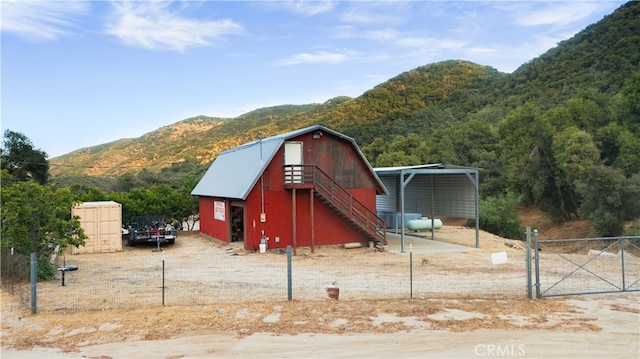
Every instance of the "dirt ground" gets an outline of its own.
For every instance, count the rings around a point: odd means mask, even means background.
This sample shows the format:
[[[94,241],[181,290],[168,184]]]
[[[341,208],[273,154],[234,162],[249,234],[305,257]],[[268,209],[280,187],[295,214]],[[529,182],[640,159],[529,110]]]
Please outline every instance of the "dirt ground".
[[[497,298],[481,298],[473,296],[423,297],[419,299],[366,299],[359,295],[335,300],[324,297],[286,301],[238,301],[191,305],[176,305],[135,308],[114,308],[41,311],[34,316],[12,296],[2,291],[2,358],[302,358],[349,358],[356,357],[379,358],[469,358],[484,357],[569,358],[640,358],[640,292],[527,300],[524,296]],[[342,249],[325,249],[315,255],[302,250],[297,254],[305,270],[317,271],[317,255],[330,264],[349,262],[348,256],[370,255],[365,248],[346,253]],[[480,259],[498,250],[508,251],[510,256],[522,256],[522,250],[505,246],[505,239],[483,232],[481,238],[482,249],[465,254],[464,260],[479,266],[483,263]],[[232,265],[244,265],[260,258],[260,254],[246,254],[241,261],[228,260],[227,248],[221,245],[198,247],[197,252],[213,256],[229,271],[237,270]],[[468,243],[473,231],[462,226],[445,226],[439,236],[444,241]],[[142,257],[148,248],[126,248],[120,255]],[[480,279],[499,274],[487,269],[477,272]],[[184,244],[172,250],[192,253],[194,248]],[[469,275],[467,270],[448,272],[450,276]],[[81,308],[82,292],[78,292],[75,303]],[[380,253],[385,258],[393,258],[391,253]],[[357,283],[350,283],[356,292]],[[503,266],[505,273],[512,268]]]

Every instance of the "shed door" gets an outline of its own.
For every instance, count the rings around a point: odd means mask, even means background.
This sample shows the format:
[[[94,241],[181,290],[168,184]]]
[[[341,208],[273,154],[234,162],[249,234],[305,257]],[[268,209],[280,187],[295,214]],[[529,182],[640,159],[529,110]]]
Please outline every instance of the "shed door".
[[[303,142],[292,141],[290,142],[285,142],[284,153],[284,159],[285,165],[295,165],[292,167],[293,171],[292,183],[302,183],[303,166],[294,166],[303,164]]]
[[[100,250],[99,231],[99,216],[98,212],[96,208],[84,208],[82,214],[80,221],[83,228],[88,238],[85,242],[85,253],[99,253],[101,249]]]

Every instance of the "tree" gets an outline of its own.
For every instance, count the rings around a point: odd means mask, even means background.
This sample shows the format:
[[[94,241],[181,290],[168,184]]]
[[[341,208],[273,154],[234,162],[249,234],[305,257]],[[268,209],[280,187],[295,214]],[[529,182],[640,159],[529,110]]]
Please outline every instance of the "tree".
[[[602,164],[600,158],[600,152],[593,140],[592,136],[586,132],[581,130],[572,125],[554,136],[552,147],[556,164],[559,170],[559,177],[562,182],[571,185],[585,177],[590,175],[594,170]]]
[[[629,176],[640,173],[640,139],[629,131],[625,131],[618,136],[619,153],[613,163],[614,166],[623,170],[625,175]]]
[[[438,158],[441,158],[444,163],[465,166],[482,167],[485,171],[492,171],[496,165],[497,159],[496,149],[498,141],[497,135],[494,127],[489,123],[479,120],[473,119],[466,122],[444,127],[436,131],[436,135],[433,140],[435,142],[433,155]]]
[[[187,230],[192,230],[195,225],[196,221],[199,220],[199,202],[198,197],[191,195],[191,193],[198,183],[197,179],[188,176],[184,178],[183,183],[181,190],[181,196],[185,202],[183,209],[182,216],[182,222],[187,224]]]
[[[80,202],[86,202],[105,201],[106,195],[99,189],[95,187],[87,185],[78,184],[74,184],[68,187],[76,199]]]
[[[18,180],[22,181],[32,179],[41,184],[45,184],[48,179],[48,175],[49,165],[47,159],[47,154],[43,151],[34,149],[31,141],[22,133],[5,130],[1,153],[1,168],[6,170]]]
[[[149,188],[137,188],[125,193],[121,192],[113,192],[106,195],[106,199],[121,203],[123,208],[123,222],[128,225],[132,217],[138,216],[161,215],[167,223],[171,223],[177,227],[182,227],[183,222],[192,223],[194,218],[197,218],[198,212],[198,202],[197,197],[192,196],[191,192],[198,182],[189,176],[184,178],[181,190],[175,189],[168,185],[162,184],[155,185]]]
[[[531,103],[527,103],[513,111],[499,123],[498,130],[501,169],[508,188],[523,194],[525,202],[539,204],[554,186],[550,181],[553,175],[550,146],[551,142],[549,125],[544,120],[539,108]]]
[[[396,135],[390,143],[385,143],[384,140],[378,137],[369,145],[365,147],[364,152],[370,156],[372,164],[380,167],[391,166],[414,165],[418,165],[427,163],[430,151],[425,141],[416,134],[411,133],[406,136]]]
[[[117,178],[115,184],[114,189],[119,192],[127,192],[133,190],[134,188],[138,188],[143,186],[142,182],[135,174],[131,172],[127,172]]]
[[[640,132],[640,71],[636,71],[627,79],[621,92],[622,97],[621,104],[621,122],[636,133]]]
[[[57,247],[62,252],[69,246],[80,246],[85,244],[86,235],[80,225],[79,218],[71,216],[71,208],[75,203],[72,194],[69,189],[62,189],[54,190],[50,187],[41,185],[31,181],[23,181],[8,185],[3,185],[2,192],[1,220],[2,248],[14,248],[15,251],[26,255],[35,252],[38,259],[38,279],[50,279],[55,277],[55,272],[49,261],[49,257]]]
[[[362,150],[366,158],[375,166],[377,166],[377,161],[378,156],[385,152],[387,146],[384,139],[380,137],[375,137],[369,144],[362,147]]]
[[[625,178],[621,170],[610,167],[601,166],[593,169],[587,177],[579,181],[577,187],[579,192],[582,196],[582,203],[580,209],[581,216],[589,220],[597,234],[603,236],[617,236],[623,233],[625,219],[638,215],[637,203],[640,199],[640,177],[636,176],[629,179]]]

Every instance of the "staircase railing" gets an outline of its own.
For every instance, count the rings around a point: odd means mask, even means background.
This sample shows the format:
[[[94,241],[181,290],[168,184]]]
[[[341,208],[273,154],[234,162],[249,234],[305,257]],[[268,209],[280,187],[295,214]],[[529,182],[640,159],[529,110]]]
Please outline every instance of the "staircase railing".
[[[284,165],[284,175],[285,187],[292,188],[297,186],[303,188],[308,188],[312,186],[316,192],[344,215],[366,232],[378,241],[386,245],[386,223],[372,211],[344,188],[339,185],[327,174],[315,165]]]

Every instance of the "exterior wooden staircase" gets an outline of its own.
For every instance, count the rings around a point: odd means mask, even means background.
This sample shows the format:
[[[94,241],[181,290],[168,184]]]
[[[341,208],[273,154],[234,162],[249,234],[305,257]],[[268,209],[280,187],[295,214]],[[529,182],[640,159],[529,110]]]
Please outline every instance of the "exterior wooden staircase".
[[[376,249],[387,244],[386,237],[386,223],[365,205],[352,195],[345,189],[339,185],[328,175],[315,165],[284,165],[284,176],[285,188],[308,189],[313,190],[316,197],[323,203],[344,219],[348,221],[351,225],[375,243]]]

